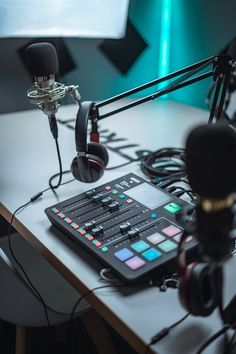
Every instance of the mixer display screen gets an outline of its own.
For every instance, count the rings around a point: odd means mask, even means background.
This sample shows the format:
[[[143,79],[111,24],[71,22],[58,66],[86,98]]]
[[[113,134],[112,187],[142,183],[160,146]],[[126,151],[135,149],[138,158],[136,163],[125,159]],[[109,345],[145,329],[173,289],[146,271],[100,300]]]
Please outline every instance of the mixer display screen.
[[[51,222],[62,231],[65,237],[69,237],[93,255],[104,265],[110,268],[120,278],[127,282],[134,281],[157,270],[162,266],[175,259],[181,235],[183,230],[175,214],[182,210],[188,203],[162,190],[132,172],[121,177],[69,199],[47,208],[45,212]],[[198,244],[190,234],[186,242],[186,250],[192,249]]]
[[[148,208],[152,210],[166,203],[171,200],[171,196],[164,192],[147,183],[143,183],[125,192],[125,194],[134,199]]]

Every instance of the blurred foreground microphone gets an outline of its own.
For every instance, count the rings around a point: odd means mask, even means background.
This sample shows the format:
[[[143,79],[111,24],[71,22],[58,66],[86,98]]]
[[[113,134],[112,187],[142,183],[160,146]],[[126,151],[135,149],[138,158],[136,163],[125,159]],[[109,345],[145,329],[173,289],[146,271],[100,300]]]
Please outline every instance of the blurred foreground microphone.
[[[186,166],[189,182],[193,190],[198,196],[198,201],[196,207],[196,236],[200,243],[201,253],[214,261],[218,262],[224,259],[229,253],[233,245],[232,232],[234,225],[234,193],[236,190],[236,134],[234,130],[227,126],[217,124],[213,125],[204,125],[196,128],[189,134],[186,144]]]
[[[71,95],[74,100],[80,103],[80,95],[77,89],[79,87],[74,85],[68,86],[55,81],[55,75],[58,71],[58,63],[57,54],[54,46],[51,43],[43,42],[32,44],[26,48],[26,60],[30,72],[34,77],[34,86],[28,90],[27,94],[32,104],[36,104],[48,117],[51,131],[54,138],[57,139],[58,135],[58,129],[55,115],[60,105],[60,101],[65,97],[67,93]]]
[[[236,38],[233,38],[229,44],[228,46],[227,53],[228,54],[230,55],[234,63],[235,63],[236,60]],[[235,91],[236,89],[236,75],[235,64],[234,65],[234,69],[231,74],[229,83],[228,87],[228,91],[231,93]]]

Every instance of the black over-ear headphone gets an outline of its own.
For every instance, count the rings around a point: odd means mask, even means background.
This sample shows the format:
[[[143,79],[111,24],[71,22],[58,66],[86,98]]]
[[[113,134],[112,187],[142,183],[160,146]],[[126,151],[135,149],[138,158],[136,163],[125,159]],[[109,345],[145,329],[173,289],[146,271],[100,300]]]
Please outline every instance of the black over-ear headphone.
[[[88,120],[95,102],[82,102],[76,118],[75,135],[76,148],[77,152],[77,156],[73,160],[71,164],[71,170],[74,177],[78,180],[82,182],[89,183],[95,182],[102,177],[106,166],[108,162],[108,153],[104,146],[98,143],[92,142],[87,144],[87,134]]]
[[[186,266],[186,257],[184,248],[184,244],[188,237],[187,233],[182,236],[179,246],[178,259],[179,272],[181,276],[179,287],[179,295],[180,301],[184,308],[191,314],[195,316],[209,316],[218,305],[218,289],[222,289],[223,275],[222,266],[215,267],[208,263],[195,261]]]

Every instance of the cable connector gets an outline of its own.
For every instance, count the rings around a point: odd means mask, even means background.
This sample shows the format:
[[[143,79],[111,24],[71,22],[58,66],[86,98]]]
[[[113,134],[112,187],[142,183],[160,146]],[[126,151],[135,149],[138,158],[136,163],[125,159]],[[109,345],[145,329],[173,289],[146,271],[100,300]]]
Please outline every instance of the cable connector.
[[[152,345],[156,343],[167,335],[168,335],[168,334],[170,330],[170,328],[168,327],[166,327],[164,328],[151,338],[151,340],[150,344]]]
[[[38,192],[38,193],[31,197],[30,200],[32,202],[33,202],[43,195],[43,192]]]

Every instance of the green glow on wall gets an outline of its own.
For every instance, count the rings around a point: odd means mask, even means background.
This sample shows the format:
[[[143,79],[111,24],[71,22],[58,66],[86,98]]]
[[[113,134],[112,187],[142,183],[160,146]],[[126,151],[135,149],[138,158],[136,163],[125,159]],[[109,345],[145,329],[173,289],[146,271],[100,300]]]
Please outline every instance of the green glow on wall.
[[[171,0],[162,0],[161,24],[160,27],[160,47],[159,54],[160,52],[159,61],[159,68],[158,77],[162,77],[168,74],[169,74],[170,64],[170,42],[171,20]],[[161,88],[167,84],[169,82],[165,82],[158,87]],[[168,96],[167,93],[164,97],[166,98]]]

